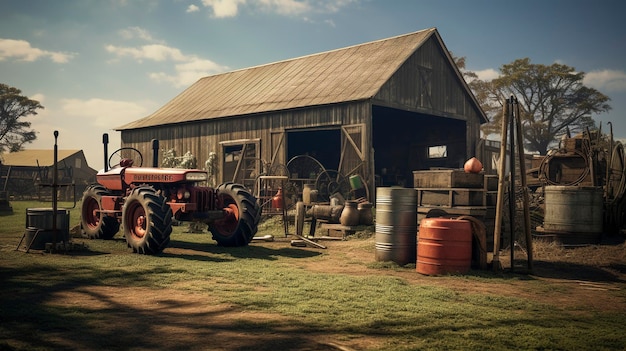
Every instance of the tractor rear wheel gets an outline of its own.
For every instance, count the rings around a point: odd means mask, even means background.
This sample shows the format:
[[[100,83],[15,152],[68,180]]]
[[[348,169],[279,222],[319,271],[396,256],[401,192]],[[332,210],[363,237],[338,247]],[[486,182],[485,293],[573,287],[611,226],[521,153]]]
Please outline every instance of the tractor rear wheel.
[[[261,213],[260,208],[254,196],[245,188],[241,185],[233,183],[224,183],[217,187],[218,202],[222,209],[226,212],[226,216],[209,224],[209,230],[211,231],[213,239],[221,246],[245,246],[252,240],[257,231]]]
[[[172,211],[165,198],[159,194],[150,186],[140,186],[133,189],[124,204],[122,217],[123,231],[128,245],[135,253],[146,254],[156,254],[161,252],[170,242],[170,235],[172,231]]]
[[[107,215],[102,213],[102,197],[110,194],[105,187],[98,185],[90,185],[85,190],[82,197],[81,218],[81,233],[83,237],[94,239],[111,239],[119,230],[120,225],[116,218]]]

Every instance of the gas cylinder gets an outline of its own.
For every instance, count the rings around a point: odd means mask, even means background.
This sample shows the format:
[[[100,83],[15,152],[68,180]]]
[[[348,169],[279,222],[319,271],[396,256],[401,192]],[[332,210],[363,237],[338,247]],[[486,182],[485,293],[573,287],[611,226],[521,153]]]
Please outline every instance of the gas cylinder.
[[[271,200],[272,208],[277,209],[282,209],[283,207],[283,195],[282,188],[279,187],[276,194],[272,197],[272,202]]]

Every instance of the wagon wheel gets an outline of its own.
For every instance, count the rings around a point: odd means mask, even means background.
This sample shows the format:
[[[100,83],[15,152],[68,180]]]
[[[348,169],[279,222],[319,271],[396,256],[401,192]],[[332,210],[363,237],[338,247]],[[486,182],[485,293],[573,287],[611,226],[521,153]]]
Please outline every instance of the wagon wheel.
[[[287,167],[289,174],[291,178],[310,179],[314,179],[325,170],[324,166],[320,162],[314,158],[308,155],[299,155],[294,157],[287,163]]]
[[[612,155],[610,160],[609,169],[609,176],[607,180],[607,197],[614,202],[623,196],[626,179],[626,169],[624,149],[623,144],[617,143],[613,149]]]
[[[317,178],[315,184],[318,191],[318,196],[321,201],[330,201],[330,196],[336,193],[340,193],[344,198],[348,199],[351,190],[350,185],[348,179],[336,170],[324,170]]]

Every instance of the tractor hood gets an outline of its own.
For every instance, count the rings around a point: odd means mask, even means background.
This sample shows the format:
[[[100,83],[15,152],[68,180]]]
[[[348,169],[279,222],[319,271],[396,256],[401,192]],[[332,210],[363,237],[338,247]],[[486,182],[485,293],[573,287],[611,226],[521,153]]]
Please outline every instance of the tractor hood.
[[[196,169],[157,168],[135,167],[117,167],[106,172],[102,171],[98,172],[97,177],[98,183],[112,190],[121,190],[133,183],[137,184],[148,183],[168,183],[191,182],[198,182],[207,180],[207,172]]]

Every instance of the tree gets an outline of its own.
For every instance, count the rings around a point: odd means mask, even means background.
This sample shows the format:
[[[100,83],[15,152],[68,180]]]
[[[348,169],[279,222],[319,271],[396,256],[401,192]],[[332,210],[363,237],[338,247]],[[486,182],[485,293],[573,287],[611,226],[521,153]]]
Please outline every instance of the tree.
[[[20,151],[25,143],[29,143],[36,139],[36,132],[30,128],[32,123],[26,121],[20,120],[31,115],[36,115],[38,109],[43,109],[43,107],[38,101],[32,100],[27,97],[21,95],[21,90],[0,83],[0,153]]]
[[[583,86],[584,72],[576,72],[574,68],[556,63],[548,66],[540,64],[532,64],[529,58],[523,58],[501,66],[499,77],[489,82],[475,79],[468,83],[491,122],[483,125],[482,131],[487,135],[501,132],[502,106],[510,96],[516,97],[520,105],[525,147],[528,151],[535,151],[545,155],[549,149],[560,137],[568,132],[578,133],[588,128],[595,128],[595,122],[591,115],[608,111],[612,108],[607,102],[611,99],[593,88]]]

